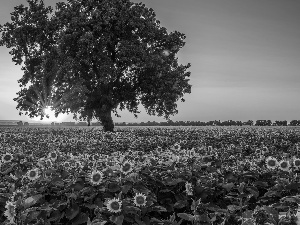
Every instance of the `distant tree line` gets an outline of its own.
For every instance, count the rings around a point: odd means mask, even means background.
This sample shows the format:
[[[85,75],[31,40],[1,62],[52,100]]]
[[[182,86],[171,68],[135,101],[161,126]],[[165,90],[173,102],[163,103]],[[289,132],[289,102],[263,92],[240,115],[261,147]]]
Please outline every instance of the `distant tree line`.
[[[293,120],[288,124],[287,120],[281,121],[277,121],[273,122],[270,120],[256,120],[255,124],[253,120],[244,121],[246,122],[230,120],[224,121],[217,120],[205,122],[199,121],[177,121],[167,120],[169,121],[162,122],[150,121],[146,122],[134,123],[128,123],[124,122],[120,123],[115,123],[116,126],[300,126],[300,120]]]
[[[169,121],[162,122],[150,121],[137,123],[139,122],[131,123],[122,122],[120,123],[115,123],[115,126],[300,126],[300,120],[293,120],[288,124],[287,120],[281,121],[277,121],[273,122],[270,120],[256,120],[255,124],[253,120],[249,120],[245,122],[239,121],[230,120],[224,121],[217,120],[205,122],[199,121],[177,121],[167,120]],[[55,122],[51,123],[52,126],[85,126],[89,125],[85,122],[78,122],[80,123],[71,122],[53,123]],[[29,126],[28,122],[22,123],[24,122],[20,121],[16,124],[19,126]],[[97,122],[96,123],[92,123],[92,126],[101,126],[101,123]]]
[[[300,126],[300,120],[292,120],[289,125],[292,126]]]
[[[17,125],[20,126],[29,126],[29,123],[28,122],[24,122],[24,123],[21,121],[17,122]]]

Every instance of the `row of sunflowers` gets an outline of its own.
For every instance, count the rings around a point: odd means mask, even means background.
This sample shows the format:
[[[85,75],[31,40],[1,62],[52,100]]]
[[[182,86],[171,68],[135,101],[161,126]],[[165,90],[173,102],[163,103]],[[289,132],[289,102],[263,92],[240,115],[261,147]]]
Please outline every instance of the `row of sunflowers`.
[[[300,184],[300,155],[298,145],[300,138],[299,130],[280,128],[190,128],[120,128],[114,133],[105,133],[100,130],[84,128],[1,128],[0,129],[0,224],[76,224],[100,225],[107,224],[136,224],[140,225],[161,224],[219,224],[228,225],[241,224],[245,225],[258,224],[299,224]]]

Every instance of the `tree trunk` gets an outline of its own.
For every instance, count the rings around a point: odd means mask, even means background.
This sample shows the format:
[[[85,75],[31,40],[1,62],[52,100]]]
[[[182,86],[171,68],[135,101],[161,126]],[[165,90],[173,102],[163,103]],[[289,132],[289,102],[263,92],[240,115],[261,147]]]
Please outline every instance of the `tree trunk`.
[[[93,111],[90,109],[86,110],[88,111],[87,116],[88,125],[89,127],[93,116]]]
[[[101,123],[102,123],[103,129],[105,132],[110,131],[108,132],[113,132],[114,130],[114,125],[111,114],[111,109],[106,109],[108,110],[101,110],[97,113]]]

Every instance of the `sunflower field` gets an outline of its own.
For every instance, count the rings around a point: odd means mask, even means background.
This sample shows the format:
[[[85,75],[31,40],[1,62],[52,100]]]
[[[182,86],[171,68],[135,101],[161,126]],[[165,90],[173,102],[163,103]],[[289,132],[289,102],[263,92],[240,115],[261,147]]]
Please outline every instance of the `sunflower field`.
[[[291,128],[227,127],[160,128],[156,127],[128,128],[130,127],[117,128],[115,133],[106,133],[93,128],[68,128],[0,127],[0,224],[34,225],[78,225],[82,224],[93,225],[130,225],[162,225],[197,224],[218,225],[266,225],[300,224],[300,154],[298,145],[300,144],[300,130]]]

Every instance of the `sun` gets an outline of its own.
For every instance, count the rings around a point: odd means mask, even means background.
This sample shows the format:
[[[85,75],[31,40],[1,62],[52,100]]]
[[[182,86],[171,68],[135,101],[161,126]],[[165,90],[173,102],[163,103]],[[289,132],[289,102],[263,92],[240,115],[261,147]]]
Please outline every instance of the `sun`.
[[[51,106],[46,106],[48,107],[45,107],[43,111],[44,111],[44,115],[43,120],[40,120],[40,117],[32,118],[36,121],[49,122],[59,122],[63,121],[66,117],[67,116],[63,114],[59,114],[58,117],[55,117],[55,111],[51,109]],[[46,117],[48,114],[49,118]]]
[[[47,106],[44,110],[45,115],[48,116],[49,116],[50,119],[52,116],[52,118],[55,117],[55,113],[51,108],[50,106]]]

